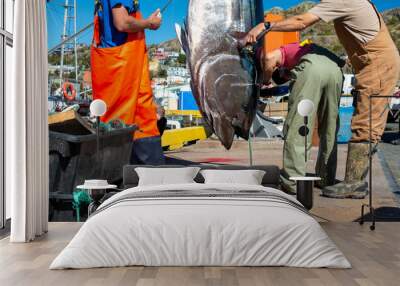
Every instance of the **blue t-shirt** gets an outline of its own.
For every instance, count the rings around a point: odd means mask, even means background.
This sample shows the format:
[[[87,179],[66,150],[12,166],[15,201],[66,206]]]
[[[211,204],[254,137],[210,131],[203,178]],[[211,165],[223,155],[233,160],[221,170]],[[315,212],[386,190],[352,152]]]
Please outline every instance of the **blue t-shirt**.
[[[98,13],[100,20],[101,25],[100,38],[101,42],[99,47],[105,48],[109,47],[113,47],[121,45],[125,43],[127,39],[127,33],[120,32],[114,27],[113,20],[112,9],[119,5],[121,5],[126,8],[129,14],[135,11],[135,7],[134,0],[100,0],[102,7]]]

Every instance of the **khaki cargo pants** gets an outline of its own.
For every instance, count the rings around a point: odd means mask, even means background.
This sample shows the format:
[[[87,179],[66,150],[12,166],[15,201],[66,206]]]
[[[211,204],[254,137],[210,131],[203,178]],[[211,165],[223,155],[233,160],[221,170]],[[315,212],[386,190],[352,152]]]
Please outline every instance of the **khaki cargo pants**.
[[[304,123],[304,118],[297,113],[297,107],[300,101],[304,99],[310,99],[314,104],[316,109],[309,118],[308,151],[308,159],[310,154],[311,148],[312,135],[316,118],[318,118],[318,131],[320,138],[320,143],[317,163],[316,168],[316,174],[322,177],[325,183],[333,184],[335,180],[337,160],[337,145],[338,119],[338,112],[343,83],[343,74],[337,64],[324,55],[312,54],[304,56],[298,66],[292,70],[294,80],[291,86],[291,91],[288,104],[289,111],[284,128],[284,135],[283,168],[281,178],[282,184],[295,191],[295,183],[289,180],[290,177],[301,176],[305,176],[306,172],[304,137],[300,134],[300,130]]]

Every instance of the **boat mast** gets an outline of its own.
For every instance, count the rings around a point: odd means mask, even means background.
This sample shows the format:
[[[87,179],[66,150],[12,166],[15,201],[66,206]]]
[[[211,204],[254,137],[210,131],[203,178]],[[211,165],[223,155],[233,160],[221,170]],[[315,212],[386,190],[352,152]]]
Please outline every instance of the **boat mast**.
[[[70,5],[69,0],[65,0],[64,9],[64,18],[63,33],[61,38],[63,43],[61,47],[61,51],[60,74],[60,84],[61,86],[63,81],[64,65],[65,47],[66,45],[65,40],[69,38],[69,33],[70,21],[73,20],[73,34],[75,35],[77,32],[77,9],[76,0],[73,0],[73,4]],[[77,39],[75,36],[74,41],[74,49],[75,71],[75,79],[78,83],[78,62],[77,43]],[[70,15],[72,11],[73,11],[73,15]]]
[[[61,37],[62,41],[64,41],[67,37],[67,25],[69,6],[69,0],[65,0],[64,11],[64,18],[63,33]],[[63,80],[64,59],[65,46],[66,45],[62,45],[61,48],[61,53],[60,72],[60,86],[62,86]]]
[[[77,84],[78,82],[78,60],[77,43],[77,39],[75,36],[74,41],[74,46],[75,64],[75,78]],[[76,0],[74,0],[74,34],[78,33],[77,32],[77,9]]]

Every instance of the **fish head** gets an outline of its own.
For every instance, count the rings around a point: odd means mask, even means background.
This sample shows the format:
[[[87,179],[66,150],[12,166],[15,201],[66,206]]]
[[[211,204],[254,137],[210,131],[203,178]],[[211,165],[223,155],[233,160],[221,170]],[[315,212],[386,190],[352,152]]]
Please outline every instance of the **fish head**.
[[[257,100],[257,89],[254,83],[255,73],[253,64],[239,55],[229,54],[218,54],[207,58],[208,59],[201,65],[199,76],[200,81],[198,87],[198,92],[195,92],[195,96],[200,97],[197,101],[202,103],[202,110],[208,122],[221,142],[227,149],[231,148],[235,135],[248,139],[251,126],[255,115]]]

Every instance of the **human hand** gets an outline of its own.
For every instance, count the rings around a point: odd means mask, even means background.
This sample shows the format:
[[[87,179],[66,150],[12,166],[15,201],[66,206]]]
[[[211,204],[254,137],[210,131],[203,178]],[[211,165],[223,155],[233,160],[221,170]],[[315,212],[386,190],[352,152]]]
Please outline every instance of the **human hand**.
[[[162,21],[161,16],[160,9],[157,9],[156,11],[151,14],[147,20],[149,24],[149,29],[154,30],[158,30],[161,25]]]
[[[264,23],[260,23],[260,24],[256,26],[247,34],[243,40],[244,44],[253,44],[257,42],[257,37],[265,30],[265,26]]]

